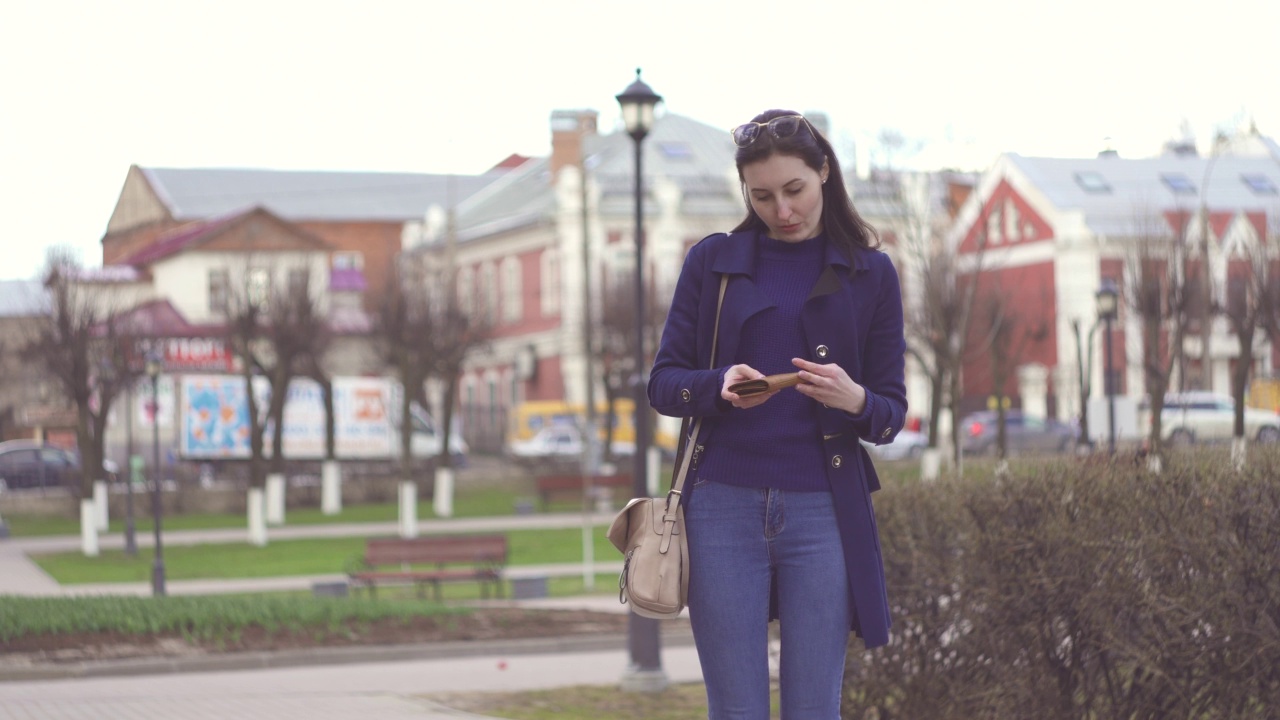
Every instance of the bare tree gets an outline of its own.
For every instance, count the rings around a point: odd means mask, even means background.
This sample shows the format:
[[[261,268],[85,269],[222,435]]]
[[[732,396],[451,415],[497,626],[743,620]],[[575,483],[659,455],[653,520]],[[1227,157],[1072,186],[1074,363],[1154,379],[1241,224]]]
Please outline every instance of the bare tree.
[[[1187,252],[1186,244],[1187,218],[1186,213],[1174,213],[1162,220],[1150,215],[1138,214],[1136,232],[1129,246],[1125,261],[1125,299],[1140,325],[1141,343],[1140,363],[1143,371],[1144,388],[1149,398],[1151,422],[1147,439],[1148,467],[1157,473],[1162,468],[1162,415],[1165,396],[1169,389],[1172,375],[1179,365],[1187,323],[1188,299],[1185,280]],[[1162,221],[1172,225],[1172,233],[1161,228]]]
[[[456,302],[451,302],[447,301],[435,312],[436,339],[435,361],[430,367],[431,374],[439,381],[443,389],[440,408],[437,415],[440,419],[441,447],[438,467],[449,469],[453,468],[453,458],[450,450],[453,428],[453,415],[457,402],[458,384],[467,359],[487,343],[490,325],[486,317],[475,319],[461,311]]]
[[[280,290],[272,289],[266,299],[266,322],[261,331],[260,352],[254,354],[254,364],[269,383],[268,423],[275,428],[272,439],[271,473],[283,473],[285,469],[283,446],[284,413],[290,383],[297,377],[305,375],[318,367],[317,356],[327,341],[328,324],[312,291],[310,270],[304,266],[288,268],[286,286]],[[328,412],[327,431],[333,428],[331,400],[325,400]],[[333,449],[332,433],[327,433],[328,451]]]
[[[253,385],[253,377],[261,372],[259,361],[260,346],[264,338],[267,312],[265,298],[250,287],[250,273],[245,272],[239,284],[234,284],[228,290],[226,301],[226,336],[229,347],[238,360],[246,395],[247,414],[249,423],[250,465],[250,487],[260,489],[265,486],[266,471],[264,445],[264,432],[267,424],[265,415],[261,412]]]
[[[612,460],[612,447],[616,426],[616,404],[618,400],[631,397],[638,371],[635,366],[636,346],[635,277],[624,278],[621,274],[614,274],[612,283],[606,283],[603,289],[604,304],[599,338],[600,358],[599,369],[609,412],[605,422],[605,458]],[[644,312],[648,327],[646,334],[650,346],[644,349],[643,356],[650,359],[656,351],[657,338],[662,331],[669,308],[669,299],[649,291],[646,296],[648,306]]]
[[[1004,392],[1030,345],[1041,342],[1049,336],[1049,326],[1043,316],[1027,316],[1015,309],[997,274],[993,276],[994,280],[981,291],[975,303],[976,340],[969,343],[971,351],[988,359],[991,372],[992,391],[996,397],[997,428],[996,451],[998,460],[1003,461],[1008,457],[1007,426],[1007,410],[1004,400]]]
[[[1227,262],[1226,302],[1223,312],[1237,340],[1238,346],[1238,359],[1231,373],[1231,392],[1235,406],[1234,410],[1232,459],[1237,469],[1242,469],[1245,463],[1245,395],[1253,371],[1255,338],[1259,332],[1274,334],[1276,324],[1275,309],[1280,302],[1280,286],[1275,271],[1276,255],[1264,226],[1255,246],[1238,246]]]
[[[397,377],[402,387],[399,416],[400,428],[400,474],[402,481],[407,482],[413,477],[411,402],[423,397],[423,388],[436,359],[435,320],[430,295],[425,284],[400,272],[394,272],[389,275],[391,281],[377,315],[375,334],[383,361]]]
[[[133,385],[141,374],[140,365],[133,356],[135,340],[114,305],[115,299],[82,283],[82,268],[67,251],[54,250],[49,255],[43,277],[50,299],[50,315],[36,325],[18,353],[24,361],[41,364],[56,381],[76,411],[76,433],[82,471],[80,493],[82,501],[92,497],[94,481],[104,481],[105,431],[111,406],[124,389]]]
[[[987,249],[987,208],[981,208],[973,225],[972,246],[963,252],[960,244],[949,244],[947,236],[956,208],[947,207],[948,215],[940,218],[932,207],[927,185],[908,188],[895,180],[894,201],[899,210],[892,229],[898,244],[904,277],[904,314],[908,354],[915,360],[929,382],[928,436],[929,448],[940,447],[940,420],[943,409],[948,409],[952,415],[950,442],[955,468],[962,473],[962,463],[959,420],[964,354],[978,284],[975,279],[984,271]]]
[[[423,408],[429,406],[425,388],[428,378],[439,379],[444,395],[438,412],[442,444],[436,466],[451,469],[453,460],[449,451],[459,378],[467,360],[488,338],[488,324],[484,318],[475,318],[463,311],[456,297],[441,288],[452,285],[447,279],[392,273],[392,281],[378,315],[376,332],[383,360],[397,376],[403,388],[401,407],[401,473],[406,480],[412,477],[411,426],[410,407],[415,400]]]

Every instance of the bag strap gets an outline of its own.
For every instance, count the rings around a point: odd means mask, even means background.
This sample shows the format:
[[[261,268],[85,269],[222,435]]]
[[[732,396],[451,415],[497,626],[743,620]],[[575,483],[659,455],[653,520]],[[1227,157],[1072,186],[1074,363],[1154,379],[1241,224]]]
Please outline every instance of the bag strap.
[[[692,425],[692,431],[689,433],[690,418],[686,417],[682,423],[679,459],[676,472],[673,476],[668,496],[668,507],[672,496],[680,496],[691,464],[691,460],[694,453],[688,445],[692,442],[695,446],[702,420],[701,416]],[[710,369],[715,369],[721,311],[727,286],[728,274],[722,274],[720,283],[711,349]]]

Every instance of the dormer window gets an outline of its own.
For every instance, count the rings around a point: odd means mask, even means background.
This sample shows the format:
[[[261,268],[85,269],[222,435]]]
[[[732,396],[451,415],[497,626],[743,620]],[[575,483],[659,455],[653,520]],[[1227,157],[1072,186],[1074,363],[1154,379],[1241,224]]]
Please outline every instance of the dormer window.
[[[1250,189],[1254,194],[1261,195],[1274,195],[1278,194],[1277,186],[1272,180],[1265,175],[1258,173],[1241,174],[1241,179]]]
[[[1197,192],[1195,187],[1186,175],[1181,173],[1162,173],[1160,177],[1162,181],[1171,192],[1178,195],[1195,195]]]
[[[676,160],[687,161],[693,159],[693,154],[691,148],[688,143],[680,142],[667,141],[657,143],[657,147],[664,157],[670,160]]]
[[[1095,194],[1109,194],[1112,189],[1110,185],[1100,173],[1091,171],[1080,172],[1075,173],[1074,177],[1077,183],[1086,193]]]

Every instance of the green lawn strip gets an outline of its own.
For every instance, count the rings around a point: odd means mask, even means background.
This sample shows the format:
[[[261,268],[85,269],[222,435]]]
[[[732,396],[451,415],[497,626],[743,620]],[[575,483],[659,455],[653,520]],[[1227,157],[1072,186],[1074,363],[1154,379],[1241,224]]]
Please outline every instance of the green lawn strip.
[[[358,538],[322,538],[271,542],[263,548],[243,543],[224,543],[166,547],[164,554],[166,577],[171,580],[245,578],[343,573],[348,562],[362,554],[366,539]],[[140,548],[137,556],[129,557],[120,550],[106,550],[94,559],[77,551],[34,555],[32,559],[61,584],[125,582],[149,582],[153,556],[149,549]],[[580,528],[546,530],[515,530],[507,532],[510,550],[509,565],[582,562],[582,532]],[[618,553],[605,539],[603,527],[594,527],[592,537],[595,557],[601,561],[618,559]]]
[[[619,692],[616,685],[576,686],[553,689],[504,693],[487,692],[440,698],[443,704],[460,706],[463,710],[511,720],[596,720],[601,717],[616,720],[679,720],[707,716],[705,686],[700,682],[672,684],[659,693]],[[780,710],[780,694],[776,683],[770,683],[771,717],[777,717]]]
[[[230,637],[248,626],[262,626],[270,632],[281,631],[338,632],[343,623],[470,612],[467,608],[411,599],[381,599],[373,602],[358,598],[335,599],[300,596],[201,596],[148,598],[107,596],[74,598],[32,598],[0,596],[0,643],[27,635],[90,632],[119,633],[129,635],[150,635],[175,632],[194,638],[206,640]]]

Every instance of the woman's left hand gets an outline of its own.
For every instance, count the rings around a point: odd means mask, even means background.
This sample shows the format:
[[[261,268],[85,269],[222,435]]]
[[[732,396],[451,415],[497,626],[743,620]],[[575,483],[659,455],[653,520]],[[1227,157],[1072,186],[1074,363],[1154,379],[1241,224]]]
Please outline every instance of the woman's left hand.
[[[800,371],[801,383],[795,387],[801,393],[830,408],[836,408],[855,415],[862,412],[866,404],[866,389],[853,381],[841,366],[834,364],[819,364],[795,357],[792,362]]]

